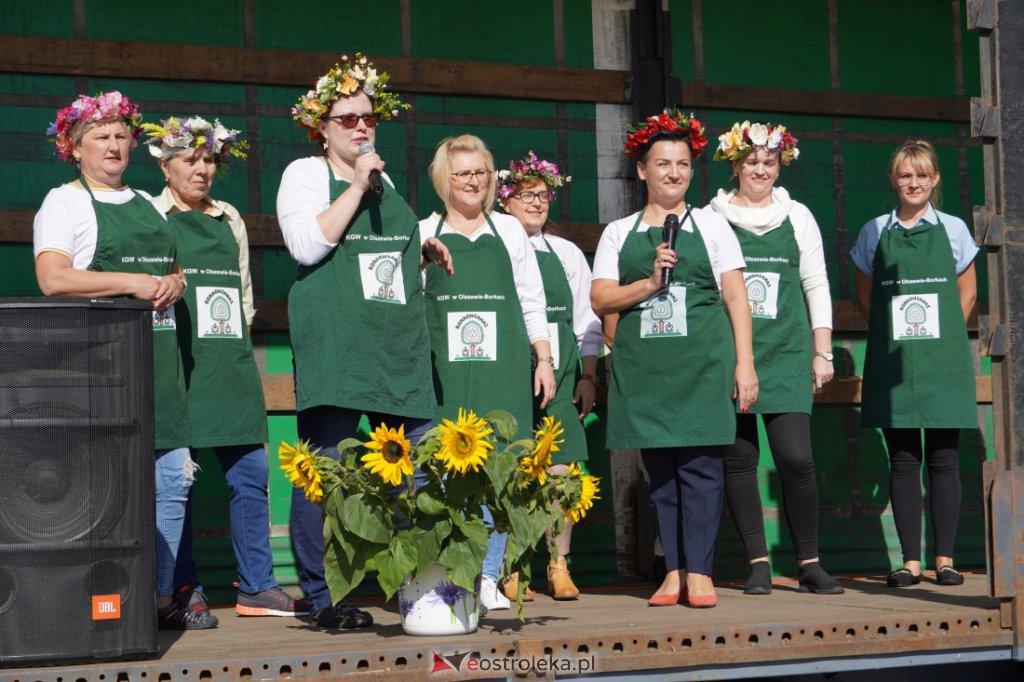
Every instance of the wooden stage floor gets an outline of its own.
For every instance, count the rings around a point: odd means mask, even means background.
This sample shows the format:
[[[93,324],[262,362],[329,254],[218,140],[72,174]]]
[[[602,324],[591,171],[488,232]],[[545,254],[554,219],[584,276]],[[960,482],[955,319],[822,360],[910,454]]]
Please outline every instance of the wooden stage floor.
[[[231,609],[214,610],[222,622],[217,630],[161,634],[159,659],[28,669],[0,669],[0,682],[161,682],[295,678],[331,679],[353,675],[378,679],[432,679],[509,678],[526,672],[525,666],[558,677],[587,672],[624,676],[644,670],[651,673],[720,672],[716,677],[758,666],[826,659],[831,670],[847,669],[846,663],[867,657],[887,658],[965,652],[986,658],[1007,657],[1012,641],[1011,631],[1001,626],[998,602],[986,596],[986,575],[970,574],[962,587],[935,586],[929,573],[922,585],[898,590],[886,588],[880,578],[844,580],[845,595],[825,596],[798,593],[794,582],[777,581],[772,596],[744,596],[737,585],[720,586],[718,608],[697,610],[682,606],[651,608],[645,602],[652,589],[618,588],[586,591],[578,602],[556,602],[543,595],[525,606],[523,623],[511,611],[491,612],[475,634],[440,639],[403,635],[395,605],[374,601],[360,603],[374,614],[375,626],[360,631],[320,631],[295,618],[238,618]],[[435,655],[470,655],[442,662],[454,669],[434,675]]]

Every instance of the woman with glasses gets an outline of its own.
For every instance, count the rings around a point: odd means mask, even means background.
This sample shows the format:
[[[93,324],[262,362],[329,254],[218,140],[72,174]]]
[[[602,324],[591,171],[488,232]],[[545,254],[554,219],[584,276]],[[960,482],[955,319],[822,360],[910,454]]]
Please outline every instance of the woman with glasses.
[[[543,282],[534,251],[520,222],[510,215],[491,212],[496,194],[493,157],[481,139],[468,134],[442,140],[427,171],[445,210],[420,221],[420,235],[425,241],[439,240],[448,248],[455,274],[447,278],[439,268],[427,269],[425,292],[437,402],[436,421],[456,419],[460,407],[482,415],[497,409],[509,411],[517,421],[520,437],[528,434],[533,423],[532,396],[537,396],[544,409],[556,392]],[[490,610],[510,607],[508,599],[496,589],[504,552],[504,535],[492,532],[482,572],[481,603]],[[531,346],[537,358],[530,385]]]
[[[791,533],[798,564],[800,591],[837,595],[845,590],[822,569],[817,551],[818,497],[810,427],[813,392],[833,378],[831,345],[832,307],[821,236],[815,219],[806,206],[791,199],[786,189],[776,186],[782,167],[799,157],[798,141],[781,125],[742,122],[720,136],[714,159],[730,161],[738,187],[728,192],[721,189],[708,207],[727,218],[739,241],[747,266],[744,275],[753,322],[753,347],[761,391],[750,413],[736,415],[737,441],[725,450],[725,486],[731,513],[746,550],[751,571],[743,592],[752,595],[770,595],[772,586],[758,479],[759,449],[758,418],[760,414],[782,485],[786,520]]]
[[[538,158],[531,150],[521,161],[509,161],[508,168],[498,172],[498,194],[501,207],[520,222],[525,229],[535,253],[544,285],[556,384],[556,395],[544,410],[535,401],[534,422],[550,416],[562,424],[564,441],[552,458],[551,474],[565,474],[568,470],[567,463],[587,460],[587,444],[582,422],[594,406],[597,356],[603,342],[600,321],[590,307],[590,268],[582,251],[571,242],[548,233],[543,229],[548,223],[550,202],[554,200],[557,189],[570,181],[571,177],[561,175],[555,164]],[[554,540],[554,549],[547,571],[547,590],[555,600],[576,600],[580,592],[571,579],[567,562],[571,544],[572,521],[568,520],[563,531]],[[505,596],[515,600],[518,589],[517,575],[505,583]],[[524,587],[527,600],[532,598],[532,591]],[[548,546],[553,546],[549,531]]]
[[[293,110],[294,118],[323,146],[323,155],[294,160],[285,170],[278,193],[277,214],[287,248],[299,264],[298,277],[289,294],[288,309],[290,334],[294,360],[298,435],[328,456],[338,457],[337,443],[354,435],[364,413],[372,423],[404,428],[405,435],[414,443],[429,429],[435,406],[420,268],[430,260],[451,271],[445,247],[436,239],[421,240],[415,215],[384,173],[385,161],[373,150],[377,120],[387,120],[403,107],[398,96],[386,89],[387,77],[358,53],[350,63],[347,57],[317,81],[316,87],[300,98]],[[299,566],[300,583],[309,601],[309,609],[321,627],[360,628],[372,624],[372,616],[343,600],[333,605],[324,577],[322,510],[295,488],[291,508],[291,535]]]
[[[932,145],[922,140],[904,142],[892,155],[888,172],[899,202],[895,209],[864,224],[851,255],[856,265],[856,297],[869,326],[862,395],[862,426],[882,428],[889,454],[891,504],[903,555],[903,567],[889,574],[887,586],[904,587],[921,583],[922,459],[927,467],[935,556],[936,582],[940,585],[962,585],[963,577],[953,566],[953,550],[961,498],[958,464],[958,443],[961,428],[977,428],[975,373],[965,324],[976,302],[977,287],[974,260],[979,250],[969,229],[961,219],[935,210],[941,199],[938,160]]]
[[[692,607],[713,607],[718,603],[711,577],[723,495],[723,452],[735,439],[735,399],[744,413],[757,401],[758,385],[751,342],[751,318],[743,276],[744,261],[736,236],[722,215],[688,205],[684,197],[693,175],[693,162],[707,144],[700,121],[679,111],[667,111],[631,127],[623,149],[637,159],[636,170],[647,191],[647,205],[637,213],[607,225],[595,254],[591,301],[596,314],[618,313],[609,390],[607,444],[613,448],[639,448],[647,472],[667,569],[666,577],[648,603],[653,607],[685,603]],[[672,249],[666,230],[675,221],[679,233]]]

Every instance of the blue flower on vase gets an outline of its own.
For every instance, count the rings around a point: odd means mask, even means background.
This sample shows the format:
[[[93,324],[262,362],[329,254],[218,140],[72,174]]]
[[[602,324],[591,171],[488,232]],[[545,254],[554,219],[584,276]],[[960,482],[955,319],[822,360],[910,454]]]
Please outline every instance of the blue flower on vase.
[[[415,605],[415,601],[400,598],[399,603],[400,614],[401,618],[405,619],[412,611]]]
[[[450,581],[446,580],[439,583],[434,589],[442,601],[450,608],[461,599],[470,594],[467,590],[457,585]]]

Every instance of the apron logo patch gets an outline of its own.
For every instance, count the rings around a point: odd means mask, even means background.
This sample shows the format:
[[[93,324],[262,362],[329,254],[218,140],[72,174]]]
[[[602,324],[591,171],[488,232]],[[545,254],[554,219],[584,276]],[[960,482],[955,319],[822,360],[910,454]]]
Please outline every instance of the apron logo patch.
[[[777,305],[780,274],[772,272],[747,272],[744,277],[748,295],[748,300],[752,317],[758,318],[777,319]]]
[[[176,319],[174,306],[162,311],[153,311],[153,332],[168,331],[174,331],[176,328]]]
[[[239,289],[229,287],[204,287],[200,286],[196,288],[197,314],[197,338],[230,338],[239,339],[243,338],[242,329],[242,322]]]
[[[672,284],[667,292],[663,292],[641,303],[641,323],[640,330],[641,338],[676,337],[687,336],[686,309],[686,288],[679,284]]]
[[[496,313],[492,311],[486,312],[448,312],[448,334],[449,362],[471,361],[488,361],[492,362],[497,360],[496,343],[497,336]]]
[[[938,294],[926,294],[892,296],[891,312],[892,318],[893,340],[936,339],[940,338]]]
[[[400,252],[388,252],[384,253],[358,253],[360,276],[364,295],[364,299],[375,301],[398,304],[406,304],[403,275],[401,268],[402,257]]]

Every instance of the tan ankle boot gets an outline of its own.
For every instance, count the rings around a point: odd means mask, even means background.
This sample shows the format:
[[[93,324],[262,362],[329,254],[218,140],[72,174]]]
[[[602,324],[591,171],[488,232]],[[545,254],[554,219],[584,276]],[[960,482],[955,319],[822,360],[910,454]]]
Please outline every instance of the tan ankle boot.
[[[548,591],[555,600],[576,600],[579,596],[579,591],[572,580],[564,557],[559,557],[555,563],[549,563],[547,571],[548,587]]]
[[[515,602],[518,595],[518,586],[519,574],[516,573],[504,581],[503,587],[503,591],[506,597],[511,601]],[[535,596],[535,592],[527,586],[525,591],[523,600],[524,602],[533,601]]]

